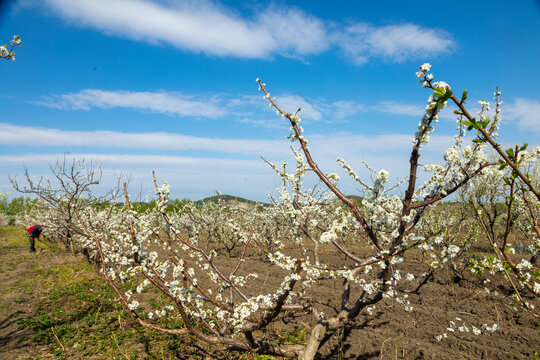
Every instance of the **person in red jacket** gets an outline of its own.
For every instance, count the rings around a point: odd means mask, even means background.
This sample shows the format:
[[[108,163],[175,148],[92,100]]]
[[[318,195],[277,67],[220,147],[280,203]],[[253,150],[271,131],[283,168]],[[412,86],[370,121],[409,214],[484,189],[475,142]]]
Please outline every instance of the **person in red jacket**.
[[[29,242],[29,248],[30,252],[34,253],[36,251],[35,246],[35,241],[36,237],[40,242],[40,236],[43,229],[46,225],[44,224],[40,224],[42,225],[35,225],[27,229],[26,232]]]

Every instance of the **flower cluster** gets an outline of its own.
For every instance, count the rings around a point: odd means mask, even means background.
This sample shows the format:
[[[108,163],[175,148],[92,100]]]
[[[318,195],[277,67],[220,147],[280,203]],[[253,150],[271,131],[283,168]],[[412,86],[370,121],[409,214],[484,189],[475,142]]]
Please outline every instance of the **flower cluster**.
[[[15,61],[15,53],[12,49],[16,46],[21,46],[22,42],[19,35],[15,35],[11,41],[10,42],[10,48],[8,51],[8,46],[5,44],[0,46],[0,58],[3,58],[7,60]]]
[[[482,324],[479,328],[471,324],[471,329],[464,323],[461,318],[454,318],[458,322],[462,322],[459,326],[455,321],[449,321],[449,325],[446,329],[447,332],[437,335],[433,337],[439,342],[448,337],[448,333],[468,333],[472,331],[472,334],[478,336],[482,334],[487,334],[492,333],[499,330],[500,328],[499,324],[496,323],[491,325],[486,324]]]

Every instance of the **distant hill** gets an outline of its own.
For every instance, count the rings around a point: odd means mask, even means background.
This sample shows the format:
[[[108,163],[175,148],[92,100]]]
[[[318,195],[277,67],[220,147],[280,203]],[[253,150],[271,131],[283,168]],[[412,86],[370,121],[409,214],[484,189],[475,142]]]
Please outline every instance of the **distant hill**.
[[[258,205],[264,207],[268,207],[272,205],[268,203],[258,202],[240,197],[229,195],[221,195],[221,199],[227,204],[237,202],[241,205],[254,206]],[[219,203],[219,198],[216,194],[215,196],[208,197],[194,202],[195,204],[200,205],[204,202]],[[362,197],[354,195],[346,195],[351,199],[360,205],[362,200]],[[334,198],[329,202],[335,203],[342,202],[338,198]]]
[[[246,204],[251,206],[255,206],[257,205],[265,207],[270,206],[268,203],[258,202],[240,197],[229,195],[221,194],[223,195],[217,196],[217,195],[209,197],[196,201],[195,200],[195,204],[199,205],[206,202],[216,203],[216,204],[220,202],[219,198],[221,197],[222,201],[226,203],[233,203],[237,202],[240,204]]]
[[[241,205],[250,206],[254,206],[258,205],[264,207],[268,207],[272,205],[268,203],[258,202],[240,197],[229,195],[223,195],[222,193],[221,198],[226,204],[238,202]],[[194,202],[195,204],[200,205],[206,202],[219,203],[219,197],[217,195],[205,198]],[[346,195],[351,199],[360,205],[363,198],[355,195]],[[341,201],[337,198],[330,200],[333,203],[337,203]]]
[[[359,196],[355,195],[346,195],[347,197],[355,202],[360,206],[363,198]],[[341,203],[341,200],[336,197],[332,199],[331,198],[331,203],[337,204]]]

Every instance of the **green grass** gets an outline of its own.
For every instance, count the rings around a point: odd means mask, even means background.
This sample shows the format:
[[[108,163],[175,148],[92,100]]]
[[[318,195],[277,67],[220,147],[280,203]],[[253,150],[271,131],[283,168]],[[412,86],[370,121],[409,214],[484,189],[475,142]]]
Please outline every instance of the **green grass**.
[[[94,357],[98,358],[149,359],[176,358],[179,350],[185,347],[185,339],[148,330],[133,321],[116,299],[111,289],[101,279],[85,274],[88,270],[78,264],[65,264],[45,271],[39,276],[48,280],[47,290],[35,304],[35,310],[28,316],[22,318],[18,321],[19,329],[29,329],[35,333],[31,341],[47,345],[50,352],[60,358]]]

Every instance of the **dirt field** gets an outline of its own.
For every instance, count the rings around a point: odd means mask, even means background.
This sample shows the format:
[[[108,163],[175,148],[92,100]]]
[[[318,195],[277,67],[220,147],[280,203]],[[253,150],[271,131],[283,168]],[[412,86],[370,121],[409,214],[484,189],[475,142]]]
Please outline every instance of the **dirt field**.
[[[176,337],[154,333],[138,326],[124,312],[91,265],[86,264],[82,257],[74,256],[50,245],[38,244],[38,254],[28,254],[24,230],[15,228],[0,228],[0,359],[47,359],[51,358],[126,359],[272,359],[266,356],[242,355],[199,343],[190,336]],[[422,289],[421,296],[412,296],[413,313],[406,313],[400,305],[387,300],[379,303],[373,315],[361,314],[354,325],[326,340],[317,359],[537,359],[540,355],[540,320],[525,312],[515,310],[505,293],[508,289],[506,283],[494,284],[499,293],[481,291],[483,287],[470,271],[465,271],[462,278],[451,277],[443,272]],[[278,343],[306,343],[312,325],[310,317],[304,316],[273,324],[268,330]],[[340,299],[340,282],[326,281],[307,295],[330,315]],[[264,262],[253,260],[246,263],[246,272],[251,268],[263,269],[260,280],[252,285],[253,290],[276,286],[278,280]],[[477,336],[472,333],[472,326],[490,325],[499,324],[501,330]],[[453,334],[446,330],[450,321],[467,326],[470,332]],[[343,262],[343,258],[323,249],[321,256],[332,262]],[[406,265],[412,268],[421,267],[421,262],[413,256]],[[449,337],[438,342],[433,335],[447,332]]]

